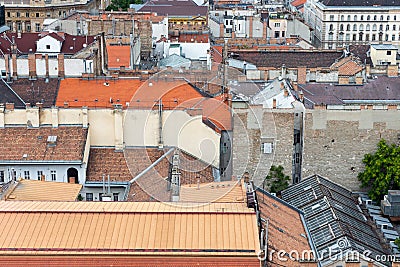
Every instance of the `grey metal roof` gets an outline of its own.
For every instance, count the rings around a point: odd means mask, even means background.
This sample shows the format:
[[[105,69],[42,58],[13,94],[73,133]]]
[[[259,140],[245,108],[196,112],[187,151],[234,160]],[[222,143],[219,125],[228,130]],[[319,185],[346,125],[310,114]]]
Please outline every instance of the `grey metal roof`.
[[[306,224],[309,230],[317,251],[323,263],[330,263],[329,255],[343,253],[346,251],[357,251],[362,252],[366,250],[370,251],[372,255],[384,254],[384,250],[376,233],[367,222],[367,218],[363,214],[351,192],[343,187],[325,178],[318,175],[314,175],[305,179],[299,183],[291,186],[282,192],[282,199],[292,205],[302,210],[304,213]]]
[[[372,47],[377,50],[397,50],[397,49],[394,45],[390,44],[371,44],[371,48]]]

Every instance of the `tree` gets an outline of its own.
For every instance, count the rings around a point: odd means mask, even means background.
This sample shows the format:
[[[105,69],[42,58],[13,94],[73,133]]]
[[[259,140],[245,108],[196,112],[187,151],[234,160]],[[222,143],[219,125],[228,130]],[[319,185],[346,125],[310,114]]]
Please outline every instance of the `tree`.
[[[365,165],[365,170],[357,175],[360,182],[361,180],[362,187],[370,187],[368,194],[372,200],[377,201],[381,200],[385,194],[387,194],[388,190],[395,190],[400,189],[400,147],[394,144],[388,145],[384,139],[381,139],[377,146],[377,151],[373,154],[366,154],[362,161]]]
[[[283,171],[285,169],[280,165],[278,166],[272,165],[269,173],[266,177],[264,181],[264,186],[269,187],[270,187],[270,192],[275,193],[277,193],[287,188],[289,184],[288,181],[290,180],[289,176],[285,175]]]
[[[106,11],[111,11],[111,10],[116,11],[123,10],[121,11],[126,11],[129,7],[130,4],[142,4],[142,1],[140,0],[112,0],[110,5],[108,7],[107,5]]]

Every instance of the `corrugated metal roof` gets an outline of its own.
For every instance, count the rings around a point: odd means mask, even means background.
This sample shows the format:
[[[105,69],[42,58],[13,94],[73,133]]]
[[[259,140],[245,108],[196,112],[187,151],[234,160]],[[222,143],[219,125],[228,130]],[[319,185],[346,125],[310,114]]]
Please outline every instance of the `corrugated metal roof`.
[[[397,49],[394,45],[390,44],[371,44],[371,48],[372,47],[377,50],[397,50]]]
[[[226,182],[217,182],[195,185],[194,184],[181,186],[180,193],[180,197],[179,201],[186,202],[186,201],[207,202],[221,202],[219,203],[228,202],[239,202],[244,203],[245,196],[245,191],[240,182],[228,181]]]
[[[31,180],[27,180],[21,179],[12,191],[6,194],[6,200],[38,201],[75,201],[83,185],[77,184],[66,183],[58,182],[43,181]]]
[[[245,208],[240,204],[215,204],[192,208],[179,207],[175,205],[160,203],[112,203],[96,202],[92,203],[74,202],[4,202],[0,202],[0,218],[3,228],[9,230],[0,232],[0,253],[10,255],[140,255],[165,255],[256,256],[259,247],[258,240],[258,230],[255,213]],[[222,207],[227,207],[226,211],[222,212]]]

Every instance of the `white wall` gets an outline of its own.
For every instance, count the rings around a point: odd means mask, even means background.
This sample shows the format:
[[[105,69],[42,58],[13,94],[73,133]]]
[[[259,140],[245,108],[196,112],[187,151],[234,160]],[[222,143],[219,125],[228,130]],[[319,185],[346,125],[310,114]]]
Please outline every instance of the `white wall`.
[[[45,36],[37,41],[37,50],[35,50],[39,53],[59,53],[61,50],[61,42],[50,36]],[[46,47],[51,46],[48,48]]]
[[[158,23],[153,23],[152,26],[152,34],[153,44],[163,36],[166,36],[164,37],[168,38],[168,17],[165,17],[163,20]]]
[[[86,68],[85,65],[85,60],[81,59],[78,59],[66,58],[64,62],[65,76],[68,77],[81,77],[83,72],[84,73],[93,73],[93,60],[86,60]],[[92,67],[89,66],[91,65]]]
[[[182,56],[184,55],[185,58],[193,60],[206,60],[207,56],[207,51],[211,50],[210,49],[210,43],[180,43]]]
[[[46,62],[44,57],[41,59],[36,59],[36,70],[37,76],[45,76],[46,74]]]
[[[17,59],[17,75],[20,76],[27,77],[29,76],[29,72],[28,59],[24,59],[20,58],[22,59]]]
[[[54,77],[58,77],[58,59],[53,59],[55,58],[50,59],[49,57],[49,76]]]

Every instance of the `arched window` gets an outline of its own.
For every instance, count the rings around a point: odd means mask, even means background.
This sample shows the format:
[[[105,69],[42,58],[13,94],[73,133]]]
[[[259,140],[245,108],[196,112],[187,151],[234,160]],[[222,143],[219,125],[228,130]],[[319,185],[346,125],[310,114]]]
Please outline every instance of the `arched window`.
[[[360,20],[364,20],[364,15],[361,15],[361,16]]]
[[[340,24],[340,31],[343,31],[344,29],[344,25],[342,24]]]
[[[333,31],[333,24],[330,24],[329,29],[329,31]]]
[[[393,31],[397,30],[396,29],[396,25],[393,25]]]
[[[396,15],[395,14],[393,19],[394,19],[395,22],[397,19]]]
[[[340,20],[343,21],[344,21],[344,15],[341,15]]]
[[[366,26],[366,31],[370,31],[370,25],[368,23]]]
[[[354,15],[354,21],[357,21],[357,15]]]
[[[378,30],[377,29],[377,25],[375,24],[373,24],[372,29],[374,31]]]
[[[381,15],[380,18],[381,22],[383,19],[383,15]]]
[[[349,14],[347,17],[347,21],[350,21],[351,20],[351,16]]]
[[[370,18],[370,15],[367,15],[367,19],[369,22]]]
[[[390,20],[390,16],[388,14],[387,19],[389,22]]]
[[[350,31],[350,24],[347,24],[346,30],[349,31]]]
[[[375,14],[374,16],[374,21],[378,20],[377,19],[377,16]]]
[[[390,27],[387,23],[386,27],[386,31],[387,31],[391,28]]]
[[[353,31],[357,31],[357,25],[355,24],[353,24]]]
[[[362,31],[364,30],[364,26],[362,24],[359,26],[359,30]]]
[[[383,26],[384,25],[380,24],[379,29],[379,31],[383,31]]]

